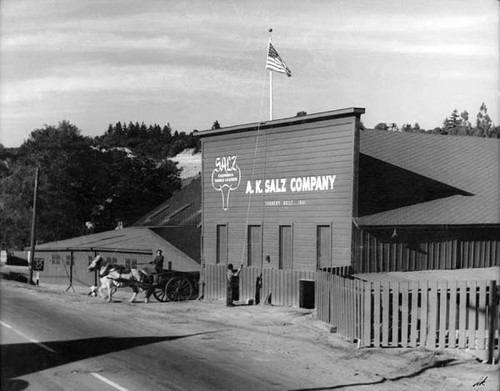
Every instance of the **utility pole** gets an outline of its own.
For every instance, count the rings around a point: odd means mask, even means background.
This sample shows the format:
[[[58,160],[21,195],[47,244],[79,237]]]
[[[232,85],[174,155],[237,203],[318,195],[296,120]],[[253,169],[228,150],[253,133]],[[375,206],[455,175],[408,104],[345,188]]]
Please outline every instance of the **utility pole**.
[[[36,220],[36,204],[37,200],[38,180],[38,176],[39,170],[37,166],[35,176],[34,192],[33,201],[33,210],[31,230],[31,244],[29,262],[29,284],[34,285],[33,280],[34,254],[35,248],[35,242]]]

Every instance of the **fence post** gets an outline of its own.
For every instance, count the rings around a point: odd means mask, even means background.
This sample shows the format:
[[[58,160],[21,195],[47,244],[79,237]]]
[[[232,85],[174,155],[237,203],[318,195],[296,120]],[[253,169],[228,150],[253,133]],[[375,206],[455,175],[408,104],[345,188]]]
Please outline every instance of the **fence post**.
[[[363,345],[367,347],[371,346],[371,338],[372,322],[371,318],[372,310],[372,282],[366,281],[368,282],[364,282],[364,314],[363,321],[364,319],[363,330]]]
[[[497,313],[498,294],[497,290],[496,281],[492,280],[489,287],[490,289],[489,317],[488,347],[487,359],[488,363],[494,363],[494,355],[495,333],[495,328]]]

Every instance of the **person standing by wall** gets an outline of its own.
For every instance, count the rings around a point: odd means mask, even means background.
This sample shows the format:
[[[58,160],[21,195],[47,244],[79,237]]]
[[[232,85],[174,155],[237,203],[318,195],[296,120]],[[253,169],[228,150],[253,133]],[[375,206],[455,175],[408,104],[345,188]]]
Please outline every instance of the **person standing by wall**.
[[[239,275],[241,271],[243,266],[240,266],[239,270],[234,270],[234,266],[232,264],[228,264],[227,269],[227,287],[226,302],[226,306],[234,306],[233,301],[239,301]]]

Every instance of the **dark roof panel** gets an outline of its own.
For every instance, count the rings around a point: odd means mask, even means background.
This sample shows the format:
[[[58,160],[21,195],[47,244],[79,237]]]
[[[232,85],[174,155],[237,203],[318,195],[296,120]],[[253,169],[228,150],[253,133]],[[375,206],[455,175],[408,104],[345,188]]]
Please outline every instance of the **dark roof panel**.
[[[372,159],[412,173],[433,182],[441,190],[447,189],[451,191],[438,192],[438,197],[407,205],[397,205],[391,210],[384,209],[378,213],[355,218],[355,222],[360,225],[455,225],[500,224],[500,199],[498,195],[500,190],[500,140],[466,136],[434,135],[405,132],[395,132],[376,130],[365,130],[360,133],[360,152]],[[389,193],[396,191],[397,187],[380,187],[379,192]],[[360,199],[369,197],[365,194],[360,194]],[[360,171],[363,159],[361,155],[360,160]],[[360,182],[360,190],[364,187]]]
[[[168,227],[150,227],[151,230],[165,240],[185,253],[198,263],[201,261],[201,229],[194,226],[170,226]]]

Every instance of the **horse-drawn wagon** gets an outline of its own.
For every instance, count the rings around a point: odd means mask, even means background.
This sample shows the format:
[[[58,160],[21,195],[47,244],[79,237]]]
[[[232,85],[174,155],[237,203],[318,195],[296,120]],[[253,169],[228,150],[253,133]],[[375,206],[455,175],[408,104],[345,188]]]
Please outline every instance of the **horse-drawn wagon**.
[[[199,289],[200,271],[191,272],[170,270],[164,270],[155,276],[147,272],[134,269],[125,270],[122,266],[116,265],[112,265],[100,256],[97,256],[87,268],[91,271],[98,271],[101,284],[97,291],[99,295],[104,296],[104,290],[107,289],[107,299],[109,303],[115,290],[121,287],[129,287],[133,290],[133,295],[130,300],[132,303],[141,289],[145,294],[145,300],[147,303],[152,294],[159,302],[178,301],[182,301],[198,297]],[[155,277],[157,277],[155,284]]]
[[[158,275],[158,284],[153,285],[154,290],[153,295],[159,302],[178,301],[182,301],[198,297],[199,287],[200,272],[187,272],[168,270]]]

